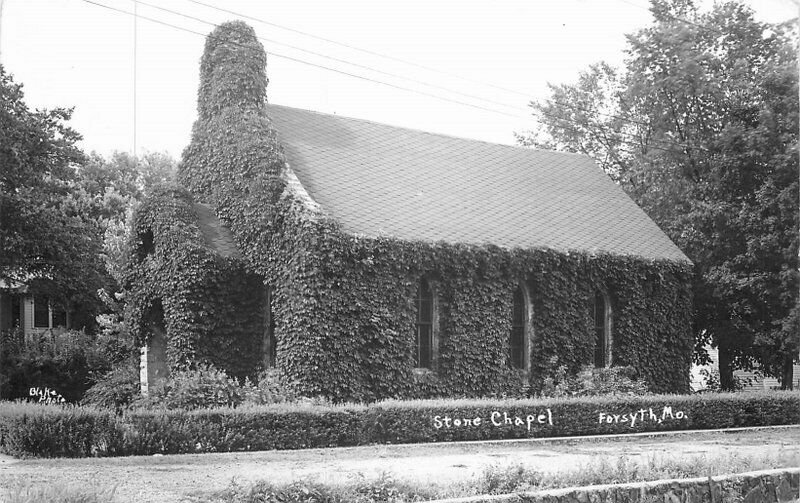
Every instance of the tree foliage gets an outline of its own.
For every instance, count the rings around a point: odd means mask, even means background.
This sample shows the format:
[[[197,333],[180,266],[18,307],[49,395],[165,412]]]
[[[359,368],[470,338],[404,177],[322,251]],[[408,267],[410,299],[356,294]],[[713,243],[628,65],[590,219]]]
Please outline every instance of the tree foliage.
[[[79,185],[72,193],[74,199],[81,208],[83,214],[97,223],[103,234],[102,257],[106,270],[117,283],[121,281],[121,269],[132,212],[155,187],[175,181],[177,162],[166,153],[149,152],[139,156],[116,151],[107,159],[93,152],[78,170]]]
[[[66,124],[72,114],[70,109],[30,110],[25,103],[22,88],[0,65],[0,187],[0,279],[25,282],[35,293],[45,293],[66,306],[73,303],[92,304],[94,292],[103,281],[99,264],[100,235],[98,225],[82,213],[82,208],[70,194],[79,184],[75,169],[86,160],[76,144],[82,137]]]
[[[652,0],[653,24],[629,36],[625,69],[617,70],[603,63],[588,68],[575,84],[551,86],[550,98],[530,104],[543,128],[538,134],[517,135],[523,145],[551,147],[593,155],[695,263],[695,328],[699,360],[703,359],[702,347],[709,341],[719,347],[723,386],[730,385],[733,366],[746,367],[756,360],[768,374],[781,376],[785,385],[791,383],[791,362],[798,354],[797,310],[798,198],[798,77],[794,35],[788,26],[760,23],[749,8],[735,2],[718,3],[709,12],[700,12],[690,0]]]
[[[78,146],[81,136],[67,125],[72,113],[71,109],[32,110],[26,105],[22,87],[0,66],[0,194],[0,279],[24,283],[31,293],[46,294],[55,302],[78,313],[91,314],[103,307],[97,292],[100,287],[113,289],[111,278],[117,278],[125,232],[125,222],[133,207],[154,185],[174,178],[177,163],[166,154],[149,153],[137,158],[131,154],[116,152],[107,160],[97,154],[85,155]],[[84,319],[72,317],[77,326],[92,325],[91,316]]]
[[[84,200],[87,204],[85,210],[94,219],[106,224],[116,221],[124,221],[129,207],[139,201],[157,185],[174,181],[176,169],[176,161],[167,154],[158,152],[149,152],[139,156],[117,151],[108,160],[95,153],[91,154],[85,163],[80,166],[77,172],[80,184],[76,191],[76,197]]]

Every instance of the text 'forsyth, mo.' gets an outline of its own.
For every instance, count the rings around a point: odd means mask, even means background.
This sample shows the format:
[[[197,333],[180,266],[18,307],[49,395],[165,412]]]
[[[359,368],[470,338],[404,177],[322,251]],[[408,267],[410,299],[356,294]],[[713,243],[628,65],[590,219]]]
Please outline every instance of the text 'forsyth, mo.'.
[[[665,421],[687,419],[687,415],[684,411],[676,410],[675,412],[671,406],[664,406],[659,416],[652,408],[644,408],[620,414],[611,414],[604,412],[598,413],[598,423],[603,424],[624,424],[628,423],[631,428],[640,423],[651,422],[655,422],[660,425]]]

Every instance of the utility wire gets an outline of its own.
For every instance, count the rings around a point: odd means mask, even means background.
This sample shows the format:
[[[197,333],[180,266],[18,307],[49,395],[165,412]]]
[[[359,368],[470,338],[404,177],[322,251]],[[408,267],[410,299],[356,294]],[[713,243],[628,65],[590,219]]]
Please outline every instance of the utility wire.
[[[302,60],[270,51],[270,55],[291,61],[375,83],[400,90],[411,92],[444,101],[515,118],[529,119],[529,116],[513,114],[481,106],[410,88],[389,83]],[[136,14],[90,0],[80,0],[86,3],[105,8],[112,11],[136,17],[171,28],[190,33],[206,38],[217,38],[210,34],[207,35],[196,31],[153,18]],[[579,126],[581,125],[566,118],[538,111],[536,112],[556,120]],[[655,140],[650,141],[673,147],[694,149],[698,147],[676,143],[662,142]],[[640,143],[620,138],[611,138],[609,141],[641,147]],[[650,144],[649,148],[665,151],[670,151],[670,149]],[[578,133],[582,131],[560,125],[561,128]],[[232,41],[226,41],[243,49],[248,47]],[[617,135],[628,137],[624,132]]]
[[[471,94],[461,92],[445,87],[385,71],[368,66],[329,56],[293,45],[258,36],[256,37],[263,41],[280,45],[304,52],[327,59],[388,76],[401,79],[425,86],[446,91],[450,93],[513,109],[518,109],[515,105],[500,102]],[[595,115],[605,116],[611,118],[640,125],[647,126],[644,122],[631,118],[590,109],[567,103],[562,103],[560,107],[565,107]],[[162,11],[216,27],[219,26],[212,22],[177,11],[165,8],[142,1],[137,2]],[[248,16],[223,9],[216,9],[226,12],[262,22],[266,24],[273,24]],[[304,35],[327,41],[329,40],[324,38],[315,36],[306,32],[298,32]],[[356,47],[329,41],[333,43],[357,50],[362,50]],[[187,0],[202,5],[206,4],[192,0]],[[381,56],[387,58],[396,59],[389,56]],[[363,50],[363,52],[371,53],[371,51]],[[408,64],[414,63],[402,61]],[[289,30],[290,28],[280,27]]]
[[[258,39],[269,43],[286,47],[326,59],[390,77],[405,80],[410,82],[428,87],[445,91],[454,94],[492,104],[518,110],[518,106],[505,103],[475,95],[461,92],[445,87],[412,78],[406,76],[377,69],[369,66],[330,56],[294,45],[285,43],[271,39],[257,36]],[[218,26],[217,24],[200,18],[139,0],[130,0],[130,1],[202,23],[211,26]]]
[[[510,113],[439,95],[367,77],[326,66],[313,63],[297,58],[271,51],[270,56],[276,57],[340,74],[400,90],[414,93],[443,101],[461,105],[493,113],[516,118],[528,119],[529,116]],[[138,15],[137,17],[151,22],[163,25],[168,27],[201,36],[202,38],[213,37],[196,31],[142,15]],[[133,13],[89,0],[80,0],[86,3],[101,7],[127,15],[134,16]]]
[[[529,94],[517,90],[511,89],[493,84],[475,80],[456,74],[443,71],[442,70],[392,56],[361,48],[292,28],[284,26],[251,16],[226,9],[197,0],[186,0],[192,3],[254,21],[312,38],[342,47],[401,63],[428,71],[457,78],[467,82],[493,88],[528,98]]]
[[[460,75],[444,71],[392,56],[351,45],[271,22],[256,17],[222,8],[197,0],[185,0],[192,3],[254,21],[270,26],[353,50],[423,69],[432,72],[457,78],[467,82],[493,88],[524,97],[529,98],[531,94],[520,91],[468,78]],[[436,87],[457,94],[504,106],[515,108],[514,106],[463,93],[424,82],[397,75],[384,72],[368,67],[363,67],[373,71],[400,78],[431,87]],[[570,104],[563,104],[563,106],[611,118],[647,125],[634,119],[591,110]],[[337,59],[322,55],[329,59]],[[274,42],[283,45],[288,45],[278,42]]]

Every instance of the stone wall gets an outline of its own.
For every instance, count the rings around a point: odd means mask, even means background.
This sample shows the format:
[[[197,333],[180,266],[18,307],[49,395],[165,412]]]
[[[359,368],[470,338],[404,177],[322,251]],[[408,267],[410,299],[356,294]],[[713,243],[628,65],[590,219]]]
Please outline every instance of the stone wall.
[[[592,486],[549,490],[509,495],[481,496],[445,500],[441,500],[437,503],[496,503],[503,502],[526,503],[618,503],[637,502],[660,503],[727,503],[732,502],[755,503],[786,503],[800,500],[800,468],[781,469],[702,478],[665,480],[625,484]]]

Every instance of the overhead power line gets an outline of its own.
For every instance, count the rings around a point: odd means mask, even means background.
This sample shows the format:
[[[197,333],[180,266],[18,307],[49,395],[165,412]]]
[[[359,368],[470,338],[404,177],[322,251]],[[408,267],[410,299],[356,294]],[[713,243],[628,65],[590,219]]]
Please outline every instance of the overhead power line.
[[[330,60],[381,74],[390,77],[397,78],[457,95],[512,109],[518,109],[515,105],[500,102],[471,94],[465,93],[431,83],[384,71],[372,67],[333,57],[297,46],[258,36],[259,40],[287,47]],[[586,112],[592,115],[603,116],[639,125],[646,126],[646,123],[636,119],[590,109],[569,103],[561,103],[560,107]],[[207,25],[217,27],[217,24],[201,18],[139,0],[130,0],[165,12],[203,23]],[[356,47],[339,43],[305,32],[298,32],[304,35],[358,50],[362,50]],[[274,24],[249,16],[224,9],[216,9],[218,10],[258,21],[270,25]],[[206,5],[205,3],[188,0],[201,5]],[[288,30],[297,31],[289,28],[281,27]],[[383,56],[392,59],[397,59],[390,56]],[[363,52],[372,53],[371,51],[363,50]]]
[[[186,1],[212,9],[294,33],[356,51],[419,68],[432,72],[457,78],[464,81],[504,91],[513,94],[529,98],[531,94],[485,82],[475,80],[456,74],[447,72],[393,56],[373,51],[337,41],[285,26],[242,13],[229,10],[197,0],[186,0]],[[299,50],[356,66],[368,69],[385,75],[399,78],[427,86],[442,89],[463,96],[473,98],[490,103],[512,108],[516,108],[515,106],[464,93],[447,88],[399,75],[385,72],[372,68],[341,60],[298,48]],[[563,104],[563,106],[577,110],[643,125],[645,123],[633,119],[584,108],[570,104]],[[294,48],[297,47],[279,42],[271,41],[278,44]],[[270,41],[270,40],[259,37],[261,40]]]
[[[492,88],[528,98],[530,94],[489,83],[471,79],[463,76],[396,57],[351,45],[316,35],[300,30],[288,27],[252,16],[222,8],[215,5],[197,0],[186,0],[192,3],[247,19],[311,38],[367,54],[397,62],[432,72],[460,79],[464,81]]]
[[[514,114],[490,108],[403,86],[375,79],[306,61],[301,59],[270,51],[269,55],[280,58],[370,82],[396,89],[413,93],[456,104],[511,117],[529,119],[531,116]],[[217,38],[212,35],[202,33],[180,26],[157,19],[120,9],[90,0],[80,0],[86,3],[165,26],[170,28],[200,36],[204,38]],[[617,132],[616,134],[624,138],[610,138],[609,140],[619,143],[641,147],[640,143],[630,139],[625,133]],[[581,125],[564,117],[537,111],[540,114],[572,125],[581,127]],[[670,147],[674,147],[694,149],[699,148],[694,146],[651,140],[653,142]],[[664,151],[669,151],[669,149],[649,143],[648,147]],[[241,44],[228,40],[227,42],[242,48],[248,48]],[[574,128],[561,126],[563,128],[575,132],[580,132]],[[215,27],[219,25],[204,21]],[[145,3],[137,0],[141,4]]]
[[[298,46],[259,36],[257,36],[258,39],[268,43],[275,44],[333,61],[386,76],[400,79],[417,84],[488,103],[518,110],[518,106],[486,98],[472,94],[465,93],[442,86],[394,73],[385,71],[369,66],[338,58],[303,48]],[[217,24],[197,17],[139,0],[130,0],[130,1],[205,24],[212,26],[218,26]]]
[[[321,69],[392,88],[425,96],[439,100],[473,108],[497,114],[518,118],[530,118],[525,115],[514,114],[439,95],[375,79],[326,66],[317,64],[297,58],[272,51],[268,54],[272,56]],[[206,38],[212,36],[153,18],[145,16],[137,15],[138,18]],[[134,13],[113,7],[90,0],[80,0],[86,3],[131,16],[135,16]]]

